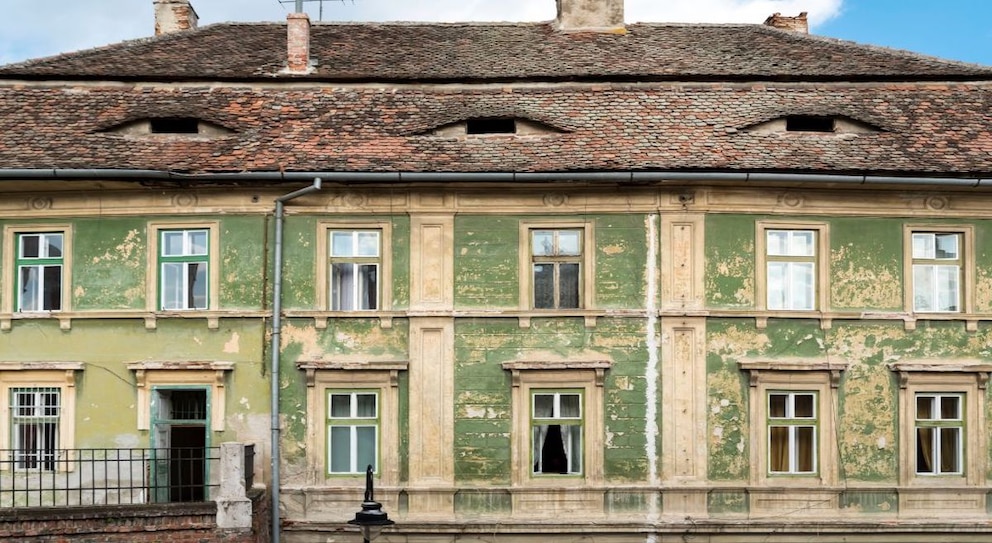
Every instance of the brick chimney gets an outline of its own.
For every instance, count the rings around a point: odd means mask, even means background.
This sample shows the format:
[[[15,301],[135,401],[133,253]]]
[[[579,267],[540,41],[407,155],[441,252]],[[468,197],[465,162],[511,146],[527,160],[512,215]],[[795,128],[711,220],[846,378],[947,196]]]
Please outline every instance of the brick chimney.
[[[765,25],[785,30],[807,34],[809,33],[807,17],[807,12],[801,12],[798,16],[794,17],[783,16],[779,13],[775,13],[767,18],[764,22]]]
[[[287,67],[286,72],[300,74],[308,73],[312,71],[310,63],[310,32],[311,24],[307,13],[292,13],[287,16]]]
[[[623,12],[624,0],[556,0],[557,10],[557,18],[554,25],[560,30],[565,31],[618,32],[624,32],[624,16]]]
[[[198,17],[189,0],[153,0],[155,17],[155,36],[180,31],[192,30],[197,28]]]

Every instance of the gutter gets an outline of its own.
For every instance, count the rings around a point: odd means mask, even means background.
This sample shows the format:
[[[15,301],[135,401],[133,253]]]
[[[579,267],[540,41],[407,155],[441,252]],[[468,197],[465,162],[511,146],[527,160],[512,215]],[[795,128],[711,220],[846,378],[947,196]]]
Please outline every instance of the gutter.
[[[318,171],[285,172],[279,171],[222,173],[185,173],[162,170],[136,169],[0,169],[0,180],[109,179],[144,181],[164,180],[182,182],[281,181],[288,182],[311,181],[318,177],[326,182],[371,183],[438,182],[523,182],[568,181],[611,182],[636,184],[672,181],[734,181],[746,183],[779,182],[827,183],[858,185],[936,185],[981,188],[992,187],[992,177],[889,176],[846,174],[740,172],[632,171],[578,172],[368,172]]]
[[[311,186],[305,187],[284,195],[275,200],[275,229],[273,307],[271,342],[270,392],[271,438],[271,543],[280,543],[280,447],[279,390],[281,336],[283,240],[284,202],[321,190],[322,181],[320,177],[315,177]]]

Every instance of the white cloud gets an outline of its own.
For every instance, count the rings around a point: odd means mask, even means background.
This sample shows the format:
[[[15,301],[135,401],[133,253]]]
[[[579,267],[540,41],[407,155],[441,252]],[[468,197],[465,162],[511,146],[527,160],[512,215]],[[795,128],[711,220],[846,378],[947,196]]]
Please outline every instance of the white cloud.
[[[28,1],[5,2],[4,16],[0,21],[0,64],[103,45],[123,40],[151,36],[154,27],[152,0],[47,0],[43,9]],[[324,0],[322,20],[379,21],[535,21],[549,20],[555,18],[555,0]],[[843,0],[626,0],[625,19],[629,22],[736,22],[759,23],[776,11],[790,16],[806,10],[813,27],[838,15]],[[282,21],[294,7],[293,2],[282,3],[277,0],[192,0],[202,25],[228,21]],[[305,9],[315,21],[320,15],[318,2],[305,2]]]

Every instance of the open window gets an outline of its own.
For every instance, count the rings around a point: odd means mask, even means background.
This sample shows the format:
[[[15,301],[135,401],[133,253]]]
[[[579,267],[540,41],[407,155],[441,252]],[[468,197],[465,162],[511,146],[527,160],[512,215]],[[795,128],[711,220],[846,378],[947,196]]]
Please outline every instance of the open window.
[[[513,387],[512,395],[513,427],[511,442],[512,480],[514,484],[540,486],[549,484],[569,486],[600,483],[603,478],[603,400],[603,383],[605,371],[611,366],[611,361],[586,359],[567,361],[550,359],[544,360],[504,362],[502,367],[511,372]]]

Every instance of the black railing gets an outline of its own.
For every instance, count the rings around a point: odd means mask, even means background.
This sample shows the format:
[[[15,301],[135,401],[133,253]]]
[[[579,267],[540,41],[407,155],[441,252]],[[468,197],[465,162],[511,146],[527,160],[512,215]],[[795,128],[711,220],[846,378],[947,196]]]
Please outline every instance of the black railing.
[[[20,450],[0,449],[0,508],[25,507],[52,507],[206,501],[211,499],[218,484],[212,481],[211,474],[219,474],[219,447],[193,447],[185,448],[167,448],[91,449],[63,449],[46,451],[42,462]]]

